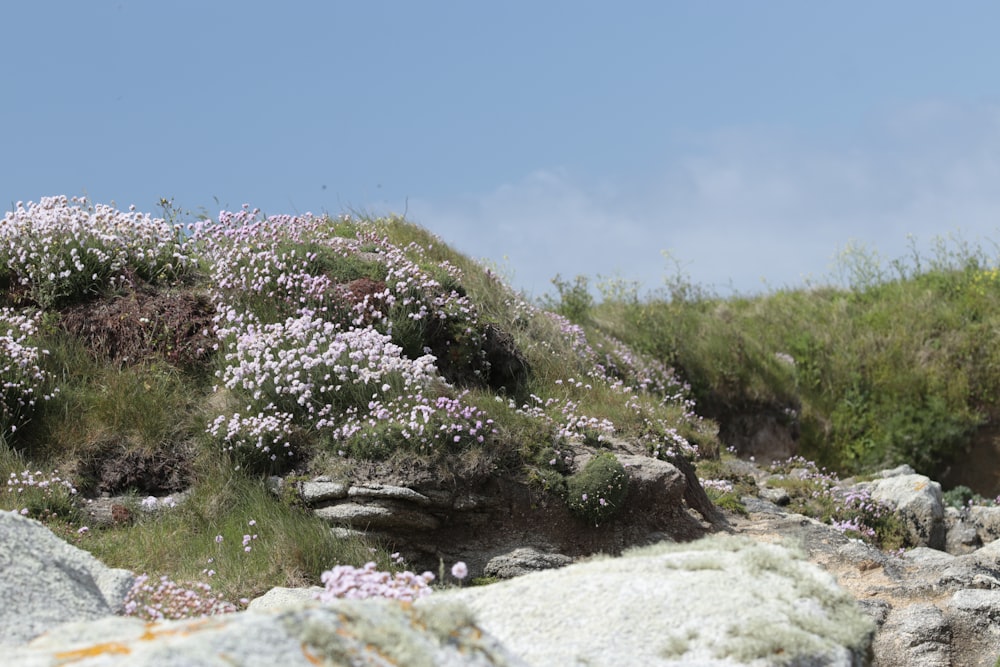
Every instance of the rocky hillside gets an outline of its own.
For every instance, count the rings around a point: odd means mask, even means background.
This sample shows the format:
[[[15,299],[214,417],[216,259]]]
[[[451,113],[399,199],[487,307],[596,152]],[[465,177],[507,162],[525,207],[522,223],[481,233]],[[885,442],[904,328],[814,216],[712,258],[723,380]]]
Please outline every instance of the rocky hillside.
[[[314,580],[326,568],[375,547],[387,568],[390,552],[423,569],[463,558],[479,577],[492,557],[519,547],[553,548],[569,557],[620,550],[660,533],[681,539],[699,535],[719,519],[693,471],[696,459],[719,455],[715,424],[699,416],[686,388],[669,367],[636,354],[611,336],[585,334],[583,328],[525,301],[494,272],[460,255],[425,230],[401,220],[262,215],[250,208],[182,226],[138,213],[61,197],[18,206],[0,224],[0,281],[4,329],[3,466],[11,482],[1,500],[7,508],[50,522],[108,562],[137,571],[196,579],[208,559],[222,555],[239,563],[236,573],[217,567],[217,586],[238,599],[268,586]],[[217,544],[241,543],[246,522],[273,533],[253,544],[261,562],[247,563]],[[296,555],[267,555],[291,542],[299,544]],[[286,527],[292,521],[313,535],[306,541]],[[185,497],[185,511],[155,512]],[[134,540],[159,546],[135,553]]]
[[[596,312],[580,285],[560,284],[561,300],[530,304],[496,274],[406,220],[318,216],[266,216],[248,208],[188,224],[59,197],[18,206],[0,222],[0,472],[8,479],[0,498],[0,563],[7,563],[1,642],[23,664],[59,664],[66,659],[157,665],[182,654],[252,665],[255,654],[302,664],[514,664],[992,665],[1000,651],[994,620],[1000,615],[1000,574],[992,558],[1000,533],[1000,509],[970,491],[942,494],[940,484],[906,467],[843,479],[796,454],[798,408],[753,411],[753,401],[720,408],[720,392],[701,393],[685,384],[696,366],[675,370],[643,342],[641,309],[608,321],[622,301]],[[416,604],[357,604],[351,597],[403,598]],[[233,658],[226,648],[253,638],[262,644]],[[798,362],[770,356],[779,371]]]

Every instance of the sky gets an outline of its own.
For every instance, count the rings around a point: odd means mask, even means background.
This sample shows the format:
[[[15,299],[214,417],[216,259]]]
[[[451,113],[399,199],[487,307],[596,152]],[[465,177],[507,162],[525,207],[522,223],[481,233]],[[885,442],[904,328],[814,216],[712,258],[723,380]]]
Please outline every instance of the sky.
[[[676,275],[722,294],[742,294],[827,283],[836,273],[835,257],[851,244],[893,259],[912,245],[928,253],[935,238],[951,235],[992,248],[1000,227],[1000,3],[940,3],[921,0],[825,3],[793,1],[435,1],[34,0],[0,3],[0,207],[64,193],[159,214],[161,197],[196,215],[249,204],[267,213],[404,214],[459,250],[495,266],[530,297],[549,292],[553,276],[625,279],[652,291]]]

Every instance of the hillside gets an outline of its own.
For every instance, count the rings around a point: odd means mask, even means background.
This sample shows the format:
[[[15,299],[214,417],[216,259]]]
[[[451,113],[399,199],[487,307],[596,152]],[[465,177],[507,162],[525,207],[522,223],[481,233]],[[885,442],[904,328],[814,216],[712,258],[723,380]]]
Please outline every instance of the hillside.
[[[995,423],[1000,411],[1000,280],[996,257],[958,238],[938,239],[932,257],[922,257],[915,249],[911,256],[883,263],[874,252],[855,247],[840,258],[841,287],[819,286],[775,290],[761,296],[720,298],[678,278],[648,298],[638,299],[633,285],[604,284],[605,300],[575,313],[575,319],[673,367],[689,383],[701,414],[719,421],[721,439],[745,455],[789,454],[789,446],[816,463],[843,474],[865,473],[906,463],[949,486],[962,484],[989,498],[1000,494],[1000,448]],[[573,303],[585,282],[562,286],[563,300]]]
[[[494,271],[456,252],[425,229],[398,218],[266,216],[248,208],[188,224],[58,196],[16,207],[0,222],[0,355],[4,384],[0,430],[1,508],[36,518],[110,565],[166,579],[146,596],[167,606],[181,597],[175,580],[194,590],[211,580],[213,604],[252,597],[274,586],[316,584],[325,569],[374,561],[384,571],[413,566],[436,569],[463,556],[478,577],[488,556],[526,544],[551,544],[561,558],[611,552],[660,536],[685,541],[726,524],[710,501],[735,517],[760,489],[736,456],[755,457],[775,475],[807,473],[787,489],[792,507],[885,549],[913,546],[886,508],[851,497],[833,473],[858,474],[905,462],[932,476],[945,472],[992,498],[990,421],[996,414],[999,280],[987,257],[971,249],[942,254],[928,267],[896,265],[896,277],[877,273],[849,289],[813,288],[723,299],[681,281],[640,300],[634,286],[610,281],[596,303],[585,278],[554,280],[559,296],[530,304]]]
[[[425,479],[475,487],[500,477],[516,484],[528,504],[599,535],[625,508],[622,464],[600,452],[624,442],[635,454],[673,463],[688,471],[688,492],[696,506],[703,495],[690,461],[718,456],[717,425],[699,416],[687,388],[668,366],[635,353],[614,337],[585,329],[524,300],[493,271],[455,252],[424,229],[402,220],[315,216],[265,216],[248,208],[184,226],[137,212],[58,197],[18,206],[0,222],[0,284],[4,388],[0,472],[9,479],[0,507],[40,519],[110,565],[180,580],[207,579],[228,599],[247,597],[273,586],[316,583],[323,568],[375,560],[384,568],[397,568],[391,545],[362,534],[335,534],[290,494],[274,495],[267,482],[338,478]],[[583,451],[597,462],[577,470],[571,457]]]

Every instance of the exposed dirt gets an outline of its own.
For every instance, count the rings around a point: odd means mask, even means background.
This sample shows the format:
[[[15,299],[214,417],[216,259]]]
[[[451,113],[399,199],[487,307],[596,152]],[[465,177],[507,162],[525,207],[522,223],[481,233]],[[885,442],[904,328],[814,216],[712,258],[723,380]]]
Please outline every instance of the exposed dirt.
[[[177,291],[160,290],[145,286],[117,295],[100,298],[66,307],[60,313],[60,326],[81,341],[96,358],[129,365],[151,357],[160,357],[179,367],[192,367],[204,363],[212,356],[215,340],[211,332],[214,308],[207,295],[189,289]]]
[[[977,431],[973,438],[968,452],[956,458],[954,462],[935,476],[946,490],[962,484],[985,498],[994,498],[1000,494],[1000,423],[989,423]]]
[[[165,446],[153,451],[130,449],[119,443],[107,442],[92,459],[82,465],[79,474],[84,481],[82,490],[88,495],[108,494],[112,495],[134,492],[141,496],[154,495],[164,495],[181,491],[189,487],[193,480],[193,452],[181,446]]]

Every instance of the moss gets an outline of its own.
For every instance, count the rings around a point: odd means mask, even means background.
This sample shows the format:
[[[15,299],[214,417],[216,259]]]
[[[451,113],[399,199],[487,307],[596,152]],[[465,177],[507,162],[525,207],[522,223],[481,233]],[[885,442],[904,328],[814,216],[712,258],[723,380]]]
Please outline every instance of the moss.
[[[710,488],[706,488],[706,493],[711,501],[719,508],[745,516],[750,516],[739,495],[734,492],[721,492]]]
[[[567,478],[567,505],[574,514],[587,521],[597,525],[614,517],[620,510],[627,494],[628,484],[628,477],[624,468],[614,455],[609,452],[601,452],[592,458],[581,471]]]
[[[831,577],[803,559],[799,551],[776,545],[756,543],[750,539],[716,536],[684,544],[664,544],[626,551],[624,557],[638,557],[671,554],[663,562],[664,566],[693,572],[714,569],[727,573],[719,578],[719,591],[702,590],[704,599],[723,604],[732,599],[733,609],[717,616],[735,620],[719,628],[711,648],[716,658],[750,662],[763,659],[770,664],[794,664],[806,654],[832,659],[845,648],[859,652],[870,639],[873,629],[872,622],[858,610],[855,600],[837,586]],[[770,601],[770,611],[748,616],[742,606],[746,602],[733,597],[725,582],[736,575],[747,582],[744,593],[758,599],[753,589],[758,588],[761,604]],[[661,654],[673,658],[682,658],[686,640],[693,640],[692,636],[675,633],[662,640]]]

